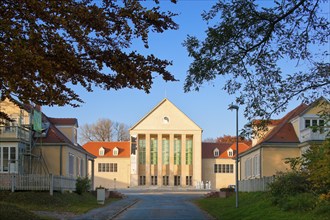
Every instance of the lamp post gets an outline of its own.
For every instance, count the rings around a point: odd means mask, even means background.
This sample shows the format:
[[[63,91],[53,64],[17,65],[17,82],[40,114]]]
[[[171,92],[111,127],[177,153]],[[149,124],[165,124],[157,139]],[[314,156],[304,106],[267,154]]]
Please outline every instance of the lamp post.
[[[230,106],[229,104],[228,110],[234,110],[235,108],[236,112],[236,166],[235,173],[236,171],[235,185],[236,201],[236,208],[238,208],[238,199],[239,201],[238,194],[239,189],[238,184],[238,151],[239,153],[238,148],[238,113],[239,107],[236,105],[231,104]]]

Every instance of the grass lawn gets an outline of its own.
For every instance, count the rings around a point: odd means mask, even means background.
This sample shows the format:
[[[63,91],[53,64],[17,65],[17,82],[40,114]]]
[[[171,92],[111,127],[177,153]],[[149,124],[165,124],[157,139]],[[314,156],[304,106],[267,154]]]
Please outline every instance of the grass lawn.
[[[0,191],[0,219],[42,219],[32,213],[31,211],[49,211],[66,212],[70,212],[78,214],[81,214],[95,208],[104,206],[97,204],[96,197],[89,193],[79,195],[75,193],[63,193],[54,192],[54,196],[50,196],[48,192],[16,192],[12,193],[8,191]],[[108,199],[105,204],[107,204],[118,199]]]
[[[224,220],[229,219],[242,219],[246,220],[253,219],[273,220],[286,219],[295,219],[304,220],[319,219],[321,220],[330,219],[330,216],[318,214],[312,211],[308,212],[283,211],[279,208],[271,204],[271,202],[267,193],[257,192],[259,193],[239,193],[239,206],[237,209],[235,206],[235,195],[228,198],[205,198],[196,200],[196,204],[211,215],[218,219]]]

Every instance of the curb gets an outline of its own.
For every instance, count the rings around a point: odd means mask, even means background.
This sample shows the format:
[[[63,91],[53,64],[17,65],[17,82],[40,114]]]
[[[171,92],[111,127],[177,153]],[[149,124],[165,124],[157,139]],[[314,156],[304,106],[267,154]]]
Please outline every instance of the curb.
[[[141,200],[138,199],[133,200],[130,204],[129,204],[123,207],[117,212],[110,217],[109,220],[111,220],[115,218],[120,214],[127,210],[129,208],[134,205],[139,201]]]

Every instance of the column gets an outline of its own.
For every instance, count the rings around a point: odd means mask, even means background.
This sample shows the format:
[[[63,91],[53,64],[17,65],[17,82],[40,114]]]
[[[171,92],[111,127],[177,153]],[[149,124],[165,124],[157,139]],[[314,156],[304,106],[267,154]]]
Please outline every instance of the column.
[[[186,136],[187,135],[183,134],[181,136],[181,175],[180,173],[181,177],[181,186],[185,186],[186,184],[187,167],[186,162]]]
[[[151,178],[150,175],[150,134],[146,134],[146,168],[145,166],[146,170],[145,172],[146,178],[146,185],[149,186],[151,185],[150,178]]]
[[[158,147],[157,151],[158,151],[157,167],[157,171],[158,181],[157,185],[160,186],[162,185],[162,134],[158,134],[157,137],[158,146],[156,147]]]
[[[170,169],[169,176],[169,184],[170,186],[174,186],[174,174],[173,176],[174,170],[174,134],[170,134],[169,139],[170,148],[169,155],[170,153],[169,169]]]

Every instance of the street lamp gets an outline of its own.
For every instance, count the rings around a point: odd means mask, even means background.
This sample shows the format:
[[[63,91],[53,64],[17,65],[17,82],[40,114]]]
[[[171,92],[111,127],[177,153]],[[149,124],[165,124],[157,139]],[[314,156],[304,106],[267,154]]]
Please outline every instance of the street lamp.
[[[239,189],[238,184],[238,151],[239,153],[238,148],[238,113],[239,107],[236,105],[230,104],[228,108],[228,110],[234,110],[235,108],[236,112],[236,176],[235,181],[236,187],[235,185],[236,201],[236,208],[238,208],[238,199],[239,201],[238,194]]]

